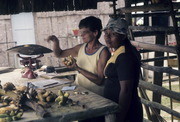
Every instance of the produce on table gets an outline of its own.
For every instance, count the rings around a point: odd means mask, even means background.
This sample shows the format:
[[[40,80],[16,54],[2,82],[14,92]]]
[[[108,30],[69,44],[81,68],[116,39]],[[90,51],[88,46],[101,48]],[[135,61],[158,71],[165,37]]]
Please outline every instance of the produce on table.
[[[70,94],[68,92],[64,92],[60,90],[59,89],[58,94],[56,94],[51,91],[43,89],[36,89],[32,86],[31,85],[33,84],[26,85],[28,86],[23,86],[15,87],[13,83],[9,82],[5,84],[2,86],[0,83],[0,122],[6,122],[20,119],[22,117],[23,113],[22,105],[23,106],[25,105],[29,107],[36,111],[37,115],[38,115],[41,117],[45,117],[47,114],[46,110],[44,108],[50,107],[51,104],[49,104],[54,102],[57,103],[61,106],[68,105],[66,104],[73,105],[77,105],[70,99],[69,98]]]
[[[70,54],[69,56],[63,59],[63,63],[67,66],[71,66],[75,61],[76,63],[76,59],[74,59]]]
[[[61,106],[65,105],[67,103],[69,95],[71,95],[67,92],[64,92],[60,90],[59,89],[58,94],[59,96],[55,99],[55,103],[56,102]]]

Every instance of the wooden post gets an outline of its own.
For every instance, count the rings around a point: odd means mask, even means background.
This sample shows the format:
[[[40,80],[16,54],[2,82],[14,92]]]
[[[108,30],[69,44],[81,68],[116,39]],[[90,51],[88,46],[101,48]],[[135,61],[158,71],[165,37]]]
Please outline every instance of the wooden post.
[[[167,27],[168,25],[168,17],[166,16],[158,16],[156,17],[152,17],[152,25],[155,26],[160,26]],[[163,74],[163,73],[154,72],[154,74],[153,83],[157,85],[162,86]],[[156,35],[156,44],[159,44],[164,45],[165,43],[165,34],[158,34],[160,35]],[[154,102],[161,103],[161,95],[154,93],[153,92],[153,97],[152,99]],[[162,66],[164,65],[164,61],[155,61],[154,64],[154,66]],[[155,57],[157,57],[164,56],[164,52],[155,52]],[[158,118],[154,115],[154,112],[152,116],[154,121],[155,120]],[[160,114],[160,110],[157,109],[156,111]]]
[[[145,69],[143,69],[143,77],[145,81],[148,81],[148,77],[149,77],[149,71]],[[144,17],[144,26],[149,26],[149,17],[147,16]],[[144,59],[148,59],[149,58],[149,52],[141,54],[142,54]],[[149,1],[144,1],[144,5],[148,5],[148,3]],[[146,108],[146,110],[148,114],[148,110],[150,109]],[[146,14],[148,11],[145,11]],[[150,117],[148,117],[149,119]],[[150,112],[149,113],[150,114]],[[149,116],[151,116],[149,115]],[[148,110],[147,110],[148,109]]]
[[[127,13],[126,15],[125,13],[125,18],[129,25],[132,25],[132,18],[131,13]],[[124,0],[125,4],[125,7],[131,7],[131,1],[129,0]]]

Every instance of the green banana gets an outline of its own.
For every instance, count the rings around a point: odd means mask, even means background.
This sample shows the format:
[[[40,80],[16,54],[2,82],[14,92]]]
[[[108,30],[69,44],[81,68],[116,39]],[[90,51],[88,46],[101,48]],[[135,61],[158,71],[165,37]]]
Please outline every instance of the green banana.
[[[9,116],[10,115],[4,114],[0,114],[0,118],[4,118]]]
[[[60,96],[64,96],[64,94],[60,89],[58,92],[59,97]]]
[[[67,101],[70,94],[68,92],[64,92],[60,90],[59,89],[58,94],[59,95],[55,100],[56,103],[57,101],[59,105],[65,105]]]

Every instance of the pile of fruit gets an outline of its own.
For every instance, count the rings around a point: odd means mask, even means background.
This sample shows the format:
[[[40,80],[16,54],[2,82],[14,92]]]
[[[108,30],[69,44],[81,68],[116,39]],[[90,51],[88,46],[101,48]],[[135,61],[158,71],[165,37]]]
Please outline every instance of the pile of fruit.
[[[67,92],[63,92],[60,90],[58,91],[58,95],[57,95],[51,91],[50,91],[43,89],[35,89],[24,86],[20,87],[16,87],[10,82],[7,83],[2,86],[0,83],[0,122],[6,122],[20,119],[22,117],[23,113],[22,105],[26,102],[24,101],[34,101],[37,105],[41,105],[44,108],[50,107],[51,104],[49,103],[57,103],[61,106],[67,105],[66,104],[69,99],[70,98],[68,98],[70,94]]]
[[[56,102],[61,106],[65,105],[66,104],[68,100],[71,100],[68,98],[70,94],[67,92],[62,92],[60,89],[58,92],[58,96],[55,100],[55,102]]]
[[[5,107],[1,107],[0,110],[0,122],[6,122],[18,120],[22,117],[23,113],[23,110],[19,108],[16,106],[14,106],[13,104]]]
[[[47,91],[44,89],[39,89],[38,91],[37,89],[36,99],[38,102],[40,104],[44,107],[50,107],[50,104],[48,103],[54,102],[57,97],[57,95],[51,91]]]
[[[70,54],[69,56],[64,58],[63,61],[63,62],[66,66],[70,66],[77,61],[75,60],[77,59],[73,58]]]
[[[0,122],[7,122],[20,119],[22,117],[23,113],[23,111],[17,103],[16,100],[12,99],[11,97],[7,96],[6,95],[7,91],[9,93],[8,91],[15,91],[16,89],[14,85],[11,83],[9,82],[5,84],[2,86],[0,83]],[[17,90],[16,93],[19,92],[19,95],[21,95],[20,91]],[[12,93],[11,95],[13,95]],[[17,98],[18,100],[18,97]]]

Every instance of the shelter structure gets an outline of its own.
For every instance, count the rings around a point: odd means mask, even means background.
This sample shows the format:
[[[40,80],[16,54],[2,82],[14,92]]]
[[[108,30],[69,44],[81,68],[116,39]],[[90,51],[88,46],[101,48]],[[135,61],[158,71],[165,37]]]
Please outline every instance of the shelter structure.
[[[46,27],[52,32],[49,33],[53,33],[60,34],[53,30],[53,24],[58,24],[58,18],[62,16],[67,16],[67,11],[73,11],[73,14],[69,15],[71,16],[75,15],[81,18],[83,16],[78,13],[81,10],[92,10],[95,15],[100,17],[105,24],[108,16],[120,16],[126,19],[129,23],[129,35],[131,39],[132,44],[138,48],[141,53],[143,57],[142,62],[142,76],[139,85],[139,89],[141,96],[141,102],[144,104],[147,116],[148,121],[158,121],[162,122],[166,121],[164,117],[160,115],[161,110],[166,112],[171,115],[171,121],[180,118],[180,111],[174,109],[173,107],[175,104],[179,104],[180,99],[180,95],[179,91],[173,91],[171,85],[173,81],[172,79],[172,75],[177,77],[179,81],[178,86],[180,89],[180,82],[179,78],[180,74],[180,24],[180,10],[180,1],[174,0],[116,0],[52,0],[0,0],[0,15],[4,15],[17,14],[23,12],[30,12],[37,13],[35,19],[37,28],[36,32],[37,32],[36,38],[39,40],[43,40],[42,36],[39,35],[47,36],[45,35],[50,32],[43,32],[39,33],[41,31],[37,29],[43,26],[38,26],[39,22],[45,22],[48,16],[48,21],[51,26],[50,28]],[[98,2],[111,2],[110,6],[105,6],[104,10],[109,8],[114,11],[107,13],[103,16],[98,12],[93,10],[98,8]],[[168,97],[170,101],[170,108],[161,104],[162,100],[162,95]],[[163,73],[166,73],[168,77],[168,88],[163,88],[164,77]],[[149,71],[153,71],[153,76],[152,83],[148,82]],[[152,99],[149,98],[146,90],[152,91]],[[64,11],[64,14],[55,14],[53,15],[51,12],[57,12],[60,11]],[[8,60],[12,60],[10,54],[7,54]],[[149,58],[148,54],[154,54],[153,58]],[[146,37],[150,37],[150,41],[146,42]],[[44,44],[41,41],[37,41],[38,44]],[[51,10],[50,14],[43,13]],[[138,40],[143,37],[143,42]],[[171,65],[172,61],[177,62]],[[7,43],[13,42],[13,39]],[[89,16],[93,13],[89,12]],[[58,17],[54,17],[54,15],[58,15]],[[38,21],[38,17],[42,19]],[[165,62],[167,62],[167,66],[165,66]],[[174,103],[175,99],[178,103]],[[175,70],[174,66],[178,67]],[[75,37],[76,41],[79,39]],[[43,12],[40,14],[37,12]],[[68,43],[65,40],[64,43]]]

